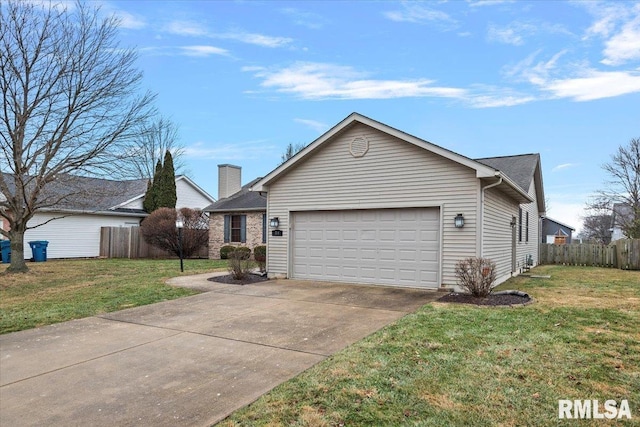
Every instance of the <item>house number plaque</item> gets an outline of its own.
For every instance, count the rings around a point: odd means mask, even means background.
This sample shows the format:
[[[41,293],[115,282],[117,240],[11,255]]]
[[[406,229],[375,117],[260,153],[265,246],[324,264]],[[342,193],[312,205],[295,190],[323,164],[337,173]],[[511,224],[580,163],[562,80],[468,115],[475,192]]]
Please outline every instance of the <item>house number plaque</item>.
[[[283,231],[281,230],[272,230],[272,236],[283,236]]]

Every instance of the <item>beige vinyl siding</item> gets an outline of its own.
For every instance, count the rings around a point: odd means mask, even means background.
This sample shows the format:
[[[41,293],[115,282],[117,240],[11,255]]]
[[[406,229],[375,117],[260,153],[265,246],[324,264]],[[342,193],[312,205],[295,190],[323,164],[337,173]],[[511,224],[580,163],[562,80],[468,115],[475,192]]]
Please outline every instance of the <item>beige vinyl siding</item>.
[[[494,187],[485,191],[485,196],[483,244],[483,257],[489,258],[496,263],[497,273],[497,282],[499,283],[505,280],[511,276],[512,263],[512,229],[510,225],[512,218],[518,216],[518,203],[507,197]]]
[[[516,228],[516,246],[517,250],[516,261],[516,266],[519,272],[525,267],[525,260],[528,255],[532,255],[534,265],[538,265],[539,230],[539,222],[537,206],[535,183],[533,179],[527,193],[535,200],[533,202],[521,205],[523,213],[522,216],[522,241],[518,241],[518,231]],[[529,237],[527,243],[526,234],[526,217],[529,212]],[[518,214],[516,211],[516,218],[518,218]]]
[[[384,133],[358,123],[326,142],[318,153],[313,153],[268,188],[268,217],[279,217],[280,228],[285,234],[281,237],[268,236],[268,271],[271,276],[289,276],[289,212],[302,211],[417,207],[440,207],[443,245],[441,243],[442,271],[441,277],[444,284],[455,284],[454,267],[456,261],[461,258],[476,255],[477,197],[478,181],[473,170]],[[369,143],[368,152],[362,157],[353,157],[350,153],[350,143],[356,137],[366,137]],[[457,230],[453,224],[454,217],[461,212],[465,218],[465,227]]]

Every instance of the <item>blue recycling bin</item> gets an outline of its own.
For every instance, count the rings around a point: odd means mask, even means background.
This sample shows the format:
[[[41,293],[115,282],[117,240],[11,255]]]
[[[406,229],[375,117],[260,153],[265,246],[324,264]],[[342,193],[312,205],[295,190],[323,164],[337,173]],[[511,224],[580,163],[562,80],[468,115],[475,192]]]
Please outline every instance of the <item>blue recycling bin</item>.
[[[30,241],[29,244],[32,250],[33,258],[33,262],[43,262],[47,261],[47,251],[48,241]]]
[[[2,263],[10,263],[11,261],[11,255],[10,240],[0,240],[0,244],[1,256]]]

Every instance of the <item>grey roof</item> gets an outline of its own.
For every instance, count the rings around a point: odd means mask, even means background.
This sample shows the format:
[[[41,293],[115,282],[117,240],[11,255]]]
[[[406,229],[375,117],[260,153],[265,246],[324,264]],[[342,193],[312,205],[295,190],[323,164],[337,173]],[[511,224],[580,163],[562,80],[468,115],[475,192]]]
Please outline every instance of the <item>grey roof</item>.
[[[49,210],[107,211],[138,213],[144,213],[144,211],[135,209],[118,209],[119,205],[130,200],[143,195],[146,191],[148,179],[126,180],[122,181],[69,175],[59,175],[56,179],[45,186],[38,200],[38,205]],[[3,178],[11,193],[15,191],[14,174],[3,173]],[[27,177],[29,185],[35,185],[35,177]]]
[[[219,200],[203,209],[206,212],[230,212],[266,210],[267,202],[267,198],[258,192],[250,191],[251,187],[260,180],[263,178],[259,177],[241,187],[241,190],[226,198]]]
[[[546,217],[542,217],[542,219],[545,223],[546,222],[552,223],[565,228],[575,231],[576,229],[570,226],[553,219],[545,216]]]
[[[534,177],[535,170],[540,160],[539,154],[522,154],[524,155],[506,156],[475,159],[475,160],[487,166],[491,167],[504,173],[524,191],[528,192],[529,188]]]

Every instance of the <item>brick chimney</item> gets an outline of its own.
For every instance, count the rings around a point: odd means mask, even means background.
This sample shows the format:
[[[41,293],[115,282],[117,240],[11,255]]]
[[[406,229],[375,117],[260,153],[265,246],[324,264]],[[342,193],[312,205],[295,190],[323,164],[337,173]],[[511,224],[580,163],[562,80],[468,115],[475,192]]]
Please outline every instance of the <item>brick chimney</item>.
[[[228,164],[218,165],[218,198],[219,200],[230,196],[241,190],[241,167]]]

